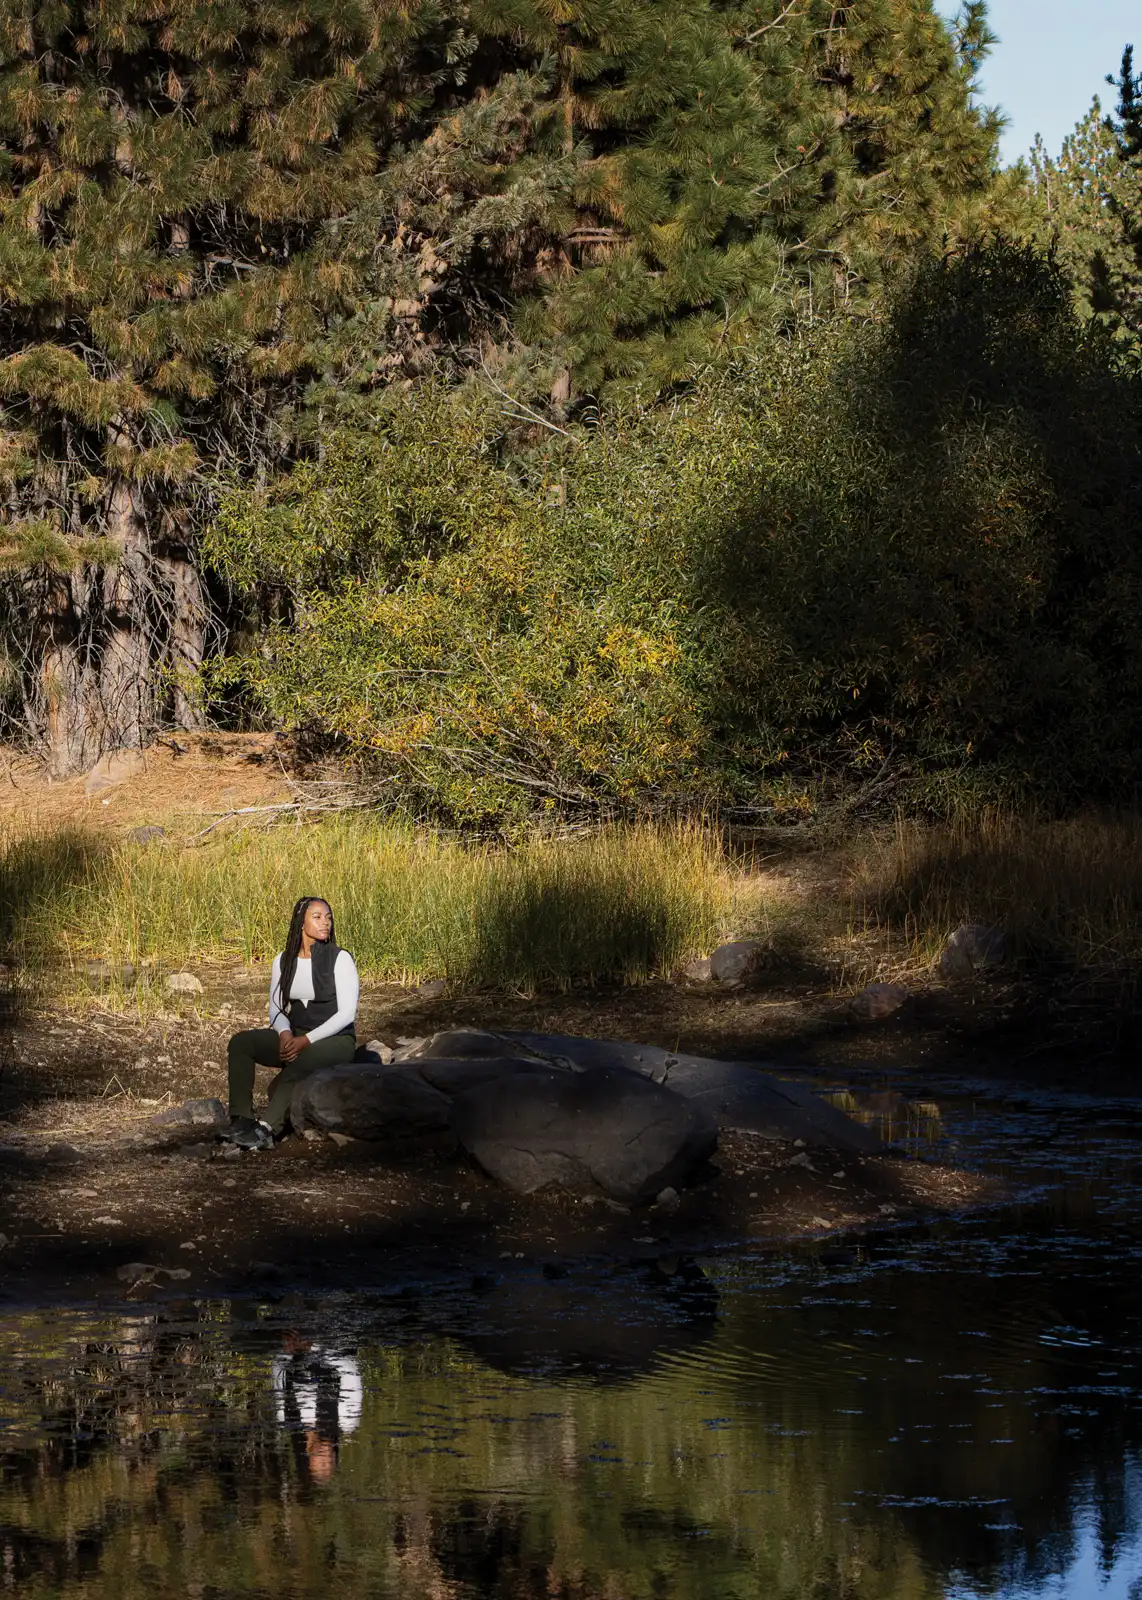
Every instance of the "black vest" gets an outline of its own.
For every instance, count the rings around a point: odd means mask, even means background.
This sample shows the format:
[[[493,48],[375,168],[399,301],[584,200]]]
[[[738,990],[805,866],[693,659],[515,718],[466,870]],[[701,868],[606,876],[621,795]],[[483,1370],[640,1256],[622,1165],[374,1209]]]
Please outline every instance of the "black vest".
[[[307,1003],[294,998],[288,1002],[288,1013],[292,1031],[296,1034],[308,1033],[332,1017],[337,1009],[334,968],[340,949],[330,941],[316,942],[311,947],[311,969],[314,992],[314,1000]],[[355,1036],[355,1024],[351,1022],[341,1033]]]

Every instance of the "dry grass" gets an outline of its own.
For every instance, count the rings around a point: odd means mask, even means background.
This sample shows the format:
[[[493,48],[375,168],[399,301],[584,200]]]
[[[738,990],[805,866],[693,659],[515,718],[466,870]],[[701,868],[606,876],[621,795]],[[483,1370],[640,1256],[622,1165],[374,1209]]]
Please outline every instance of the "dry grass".
[[[604,981],[639,983],[732,935],[768,930],[771,904],[758,879],[730,866],[713,834],[699,828],[611,828],[577,839],[538,840],[515,849],[469,846],[445,837],[357,816],[220,837],[193,844],[168,838],[141,845],[77,827],[12,830],[0,838],[0,946],[29,978],[82,974],[91,957],[152,972],[200,961],[265,960],[280,948],[291,904],[304,892],[326,895],[335,907],[339,935],[368,977],[411,980],[440,975],[460,985],[530,990]]]
[[[934,962],[949,932],[964,922],[989,923],[1006,929],[1015,957],[1026,967],[1047,970],[1081,988],[1104,993],[1127,1006],[1136,1000],[1142,948],[1142,816],[1081,817],[1065,821],[1045,821],[1010,815],[994,815],[952,826],[929,826],[901,821],[891,836],[871,836],[858,843],[853,879],[853,922],[888,933],[914,963]]]

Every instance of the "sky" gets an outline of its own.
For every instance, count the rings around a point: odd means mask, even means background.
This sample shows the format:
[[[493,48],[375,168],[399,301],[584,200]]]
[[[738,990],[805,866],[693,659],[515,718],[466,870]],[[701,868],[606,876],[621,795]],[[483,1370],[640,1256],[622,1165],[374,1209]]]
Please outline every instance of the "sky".
[[[1125,43],[1136,44],[1138,65],[1142,65],[1142,0],[990,0],[988,8],[992,29],[1001,39],[981,72],[983,102],[998,105],[1010,120],[1002,142],[1002,159],[1009,164],[1028,152],[1037,132],[1042,134],[1049,152],[1057,155],[1063,139],[1085,114],[1095,93],[1109,110],[1115,94],[1103,81],[1108,73],[1117,73]],[[939,11],[952,15],[958,8],[954,0],[937,0]]]

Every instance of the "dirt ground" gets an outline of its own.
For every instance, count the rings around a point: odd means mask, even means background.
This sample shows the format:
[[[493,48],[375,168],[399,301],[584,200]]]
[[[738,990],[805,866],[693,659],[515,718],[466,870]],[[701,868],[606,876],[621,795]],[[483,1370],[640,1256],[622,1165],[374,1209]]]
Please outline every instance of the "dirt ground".
[[[858,1249],[861,1233],[927,1215],[952,1213],[1003,1198],[992,1180],[899,1154],[862,1157],[799,1149],[741,1134],[724,1135],[709,1171],[673,1205],[626,1209],[601,1198],[554,1193],[514,1197],[464,1161],[449,1142],[394,1146],[291,1137],[270,1151],[242,1155],[200,1135],[174,1142],[151,1121],[164,1108],[191,1098],[225,1095],[225,1050],[229,1033],[262,1020],[266,973],[245,970],[205,972],[206,993],[143,1025],[113,1011],[29,1013],[17,1022],[0,1079],[0,1296],[12,1301],[238,1292],[253,1287],[377,1285],[459,1270],[481,1271],[507,1256],[558,1264],[593,1258],[655,1258],[740,1245],[844,1236],[844,1249]],[[826,992],[707,997],[662,986],[530,1001],[495,998],[425,998],[397,987],[373,990],[362,999],[360,1038],[394,1043],[451,1026],[508,1027],[632,1038],[726,1058],[797,1062],[836,1084],[855,1072],[866,1084],[878,1061],[932,1059],[956,1047],[934,996],[927,1012],[874,1030],[856,1027]]]
[[[70,823],[122,833],[131,827],[168,819],[183,820],[188,829],[226,814],[287,803],[291,799],[290,778],[306,777],[289,742],[272,734],[180,733],[132,755],[135,771],[103,787],[86,774],[54,782],[32,758],[0,746],[0,820],[16,823],[31,821],[46,828]]]
[[[242,1155],[202,1136],[173,1141],[152,1123],[163,1109],[197,1097],[225,1097],[225,1046],[232,1031],[264,1022],[268,971],[195,968],[205,991],[145,1020],[94,1000],[77,1007],[28,1006],[0,1039],[0,1302],[236,1292],[252,1287],[379,1285],[523,1257],[549,1264],[600,1257],[659,1258],[746,1244],[819,1239],[821,1250],[856,1250],[864,1231],[1002,1200],[996,1182],[897,1153],[862,1158],[798,1149],[740,1134],[724,1136],[711,1169],[671,1207],[622,1208],[600,1198],[547,1193],[521,1199],[499,1188],[444,1143],[399,1147],[289,1138],[271,1151]],[[446,994],[436,999],[393,985],[363,995],[358,1037],[394,1043],[455,1026],[506,1028],[619,1038],[794,1071],[812,1086],[876,1085],[888,1071],[962,1063],[970,1053],[1011,1063],[1022,1050],[1049,1051],[1035,1062],[1042,1074],[1062,1033],[1034,996],[995,981],[955,993],[921,980],[903,1013],[869,1027],[853,1021],[831,973],[779,973],[762,992],[734,995],[690,991],[668,984],[539,998]],[[329,777],[307,769],[286,741],[264,734],[178,735],[133,758],[128,776],[103,788],[81,777],[52,784],[30,760],[0,750],[0,823],[97,826],[119,834],[161,818],[183,833],[264,820],[295,794],[297,781]],[[766,867],[798,896],[830,893],[828,861],[814,856]],[[901,1096],[885,1094],[883,1133],[893,1140]]]

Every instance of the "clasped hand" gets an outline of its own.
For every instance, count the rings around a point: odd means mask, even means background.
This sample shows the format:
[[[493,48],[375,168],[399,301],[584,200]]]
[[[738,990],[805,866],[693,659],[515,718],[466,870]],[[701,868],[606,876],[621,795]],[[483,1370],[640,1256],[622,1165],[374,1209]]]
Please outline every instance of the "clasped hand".
[[[308,1035],[282,1032],[279,1036],[279,1049],[280,1059],[283,1064],[292,1063],[310,1043]]]

